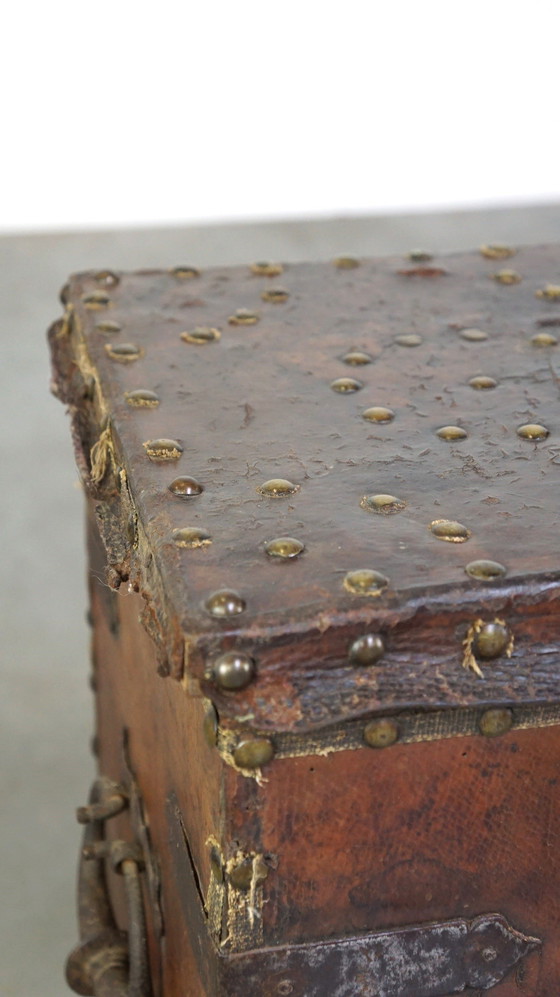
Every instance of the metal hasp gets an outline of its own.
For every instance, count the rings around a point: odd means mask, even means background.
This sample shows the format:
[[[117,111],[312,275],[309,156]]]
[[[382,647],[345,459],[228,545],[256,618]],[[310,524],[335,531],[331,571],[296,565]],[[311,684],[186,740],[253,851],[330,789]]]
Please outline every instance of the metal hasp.
[[[518,962],[541,944],[539,939],[528,937],[512,928],[501,914],[485,914],[470,922],[461,919],[309,945],[300,945],[230,956],[236,980],[243,981],[243,990],[234,988],[231,993],[236,995],[259,993],[259,979],[279,979],[290,997],[324,997],[328,994],[342,994],[346,997],[361,997],[366,994],[382,997],[448,997],[468,989],[488,990],[501,981]]]
[[[143,865],[141,850],[135,845],[122,841],[109,842],[105,839],[104,822],[127,807],[128,799],[123,789],[102,776],[93,783],[88,807],[78,808],[78,822],[86,824],[79,866],[78,893],[78,912],[80,935],[80,943],[69,956],[66,967],[66,979],[72,990],[85,997],[152,997],[147,953],[146,928],[140,879],[140,871]],[[128,910],[129,933],[118,930],[109,899],[105,873],[105,859],[110,861],[115,870],[124,876]]]

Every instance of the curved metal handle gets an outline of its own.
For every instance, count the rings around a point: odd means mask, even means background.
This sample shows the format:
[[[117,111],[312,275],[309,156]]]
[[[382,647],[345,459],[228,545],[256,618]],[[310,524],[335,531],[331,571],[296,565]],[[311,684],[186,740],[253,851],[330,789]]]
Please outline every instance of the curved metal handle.
[[[79,865],[78,890],[78,914],[81,943],[71,952],[66,965],[66,978],[71,989],[84,997],[152,997],[147,949],[146,925],[143,906],[140,872],[143,865],[141,851],[137,846],[121,841],[108,842],[105,838],[104,825],[107,819],[124,809],[128,802],[122,788],[104,777],[95,780],[91,790],[88,807],[79,808],[77,816],[80,823],[86,824]],[[110,859],[115,870],[124,876],[128,910],[129,933],[118,930],[111,905],[106,882],[105,859]]]

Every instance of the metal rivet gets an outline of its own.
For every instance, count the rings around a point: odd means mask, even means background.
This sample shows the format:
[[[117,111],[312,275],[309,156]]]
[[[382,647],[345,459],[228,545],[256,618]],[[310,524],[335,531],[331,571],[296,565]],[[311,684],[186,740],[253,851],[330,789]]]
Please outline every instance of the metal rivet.
[[[218,849],[216,846],[212,846],[210,852],[210,865],[212,874],[216,881],[220,884],[224,882],[224,872],[222,859]]]
[[[513,270],[507,269],[499,270],[491,276],[493,280],[504,285],[512,285],[520,283],[522,279],[519,273]]]
[[[550,333],[544,332],[540,332],[532,335],[531,341],[534,346],[543,347],[554,346],[558,344],[558,339]]]
[[[190,476],[179,476],[172,481],[168,488],[175,496],[183,499],[187,499],[199,496],[204,490],[203,485],[196,479]]]
[[[381,637],[376,634],[366,634],[356,639],[351,645],[349,651],[349,659],[352,664],[363,666],[368,666],[376,664],[383,656],[385,649],[384,643]]]
[[[480,248],[481,255],[488,259],[504,259],[512,257],[516,254],[516,249],[502,244],[491,244],[487,245],[482,245]]]
[[[146,441],[143,445],[149,458],[153,460],[163,461],[166,460],[175,460],[179,458],[183,452],[183,446],[179,441],[170,439],[162,438]]]
[[[240,614],[245,610],[246,606],[245,600],[234,590],[224,589],[213,592],[206,601],[205,607],[209,614],[215,618],[220,619],[229,618]]]
[[[96,330],[105,334],[115,334],[120,332],[122,328],[118,322],[109,320],[103,320],[95,324]]]
[[[236,326],[247,325],[253,325],[257,323],[260,317],[258,313],[245,309],[237,309],[235,313],[229,316],[228,320],[229,324]]]
[[[90,310],[98,310],[107,307],[111,304],[111,300],[108,294],[102,290],[97,290],[83,295],[81,300],[85,307]]]
[[[332,390],[338,393],[353,393],[363,388],[363,383],[354,378],[346,377],[342,377],[336,379],[331,382],[330,386]]]
[[[362,366],[373,362],[373,357],[369,354],[365,352],[354,350],[347,353],[341,358],[344,363],[351,366]]]
[[[495,388],[498,383],[495,379],[489,376],[479,375],[470,379],[468,383],[474,390],[487,390]]]
[[[406,503],[394,496],[389,494],[376,494],[362,497],[360,504],[363,509],[377,513],[387,515],[396,513],[401,511],[406,508]]]
[[[256,489],[263,495],[274,498],[287,496],[295,493],[299,490],[300,486],[293,483],[287,479],[279,478],[274,478],[266,481]]]
[[[213,704],[209,704],[206,708],[203,723],[203,731],[204,737],[209,747],[213,748],[217,745],[218,731],[218,714]]]
[[[472,342],[481,342],[488,339],[488,333],[482,330],[475,328],[467,328],[460,331],[460,335],[464,340]]]
[[[120,344],[105,344],[105,350],[110,359],[118,362],[125,363],[134,362],[143,356],[144,350],[133,343],[124,343]]]
[[[394,339],[395,344],[405,347],[415,347],[420,346],[423,342],[423,337],[418,334],[411,333],[407,334],[397,335]]]
[[[380,406],[374,406],[365,410],[362,414],[363,419],[380,424],[389,423],[393,421],[395,417],[395,413],[391,409]]]
[[[202,345],[217,341],[221,338],[221,332],[217,328],[207,327],[198,327],[190,331],[185,331],[180,334],[180,339],[191,344]]]
[[[270,557],[284,559],[292,559],[298,556],[303,552],[305,548],[303,543],[297,539],[285,536],[271,540],[265,544],[265,551]]]
[[[430,530],[435,537],[442,540],[457,543],[461,543],[466,541],[471,537],[471,532],[459,522],[442,519],[433,521],[430,525]]]
[[[158,395],[153,391],[146,389],[137,389],[130,392],[126,392],[124,397],[128,405],[132,407],[141,407],[154,408],[158,406],[160,402]]]
[[[426,250],[420,249],[413,249],[407,254],[410,261],[415,263],[430,262],[433,258],[433,254]]]
[[[247,687],[253,680],[255,676],[255,662],[251,657],[244,653],[236,651],[230,651],[224,653],[215,660],[212,667],[212,676],[217,685],[224,690],[235,691]]]
[[[479,720],[479,729],[482,735],[489,737],[493,737],[501,735],[509,731],[513,724],[513,714],[511,710],[506,708],[496,708],[485,711],[481,716]]]
[[[197,268],[190,266],[177,266],[172,268],[170,272],[173,276],[179,279],[192,279],[200,276],[200,272]]]
[[[349,256],[341,256],[334,259],[333,263],[336,268],[343,270],[350,270],[359,267],[360,262],[357,258]]]
[[[466,439],[468,434],[463,428],[456,426],[449,426],[451,425],[442,427],[436,431],[436,435],[440,438],[447,441],[458,441]]]
[[[384,589],[389,585],[389,579],[381,573],[374,570],[366,569],[357,569],[347,573],[343,581],[343,587],[349,592],[354,595],[375,597],[381,594]]]
[[[551,300],[560,300],[560,285],[548,284],[543,288],[536,291],[535,294],[536,297]]]
[[[369,747],[376,748],[384,748],[393,745],[399,738],[399,727],[395,721],[387,718],[383,718],[369,722],[364,729],[364,740]]]
[[[118,285],[120,281],[119,275],[110,270],[102,270],[94,273],[94,278],[98,284],[100,284],[106,287],[112,287]]]
[[[196,527],[184,527],[172,531],[173,542],[177,546],[182,548],[193,549],[204,547],[211,544],[212,539],[209,533],[203,529]]]
[[[509,629],[505,624],[494,621],[483,625],[476,634],[473,641],[473,649],[476,656],[485,659],[493,659],[498,657],[508,650],[511,644],[511,635]]]
[[[283,271],[283,267],[281,264],[269,262],[258,262],[251,265],[250,269],[253,274],[260,276],[265,276],[269,277],[282,275]]]
[[[240,742],[236,747],[233,753],[235,763],[239,768],[250,769],[260,768],[270,762],[274,756],[275,751],[274,746],[270,740],[266,738],[252,738]]]
[[[549,435],[549,430],[541,424],[525,424],[517,428],[517,434],[520,438],[534,441],[545,440]]]
[[[289,292],[283,288],[280,288],[270,288],[262,292],[261,295],[262,300],[273,303],[282,303],[288,300],[289,296]]]
[[[466,565],[465,570],[469,576],[478,580],[486,581],[490,581],[496,578],[505,576],[507,572],[505,566],[496,561],[484,559],[480,559],[471,562]]]

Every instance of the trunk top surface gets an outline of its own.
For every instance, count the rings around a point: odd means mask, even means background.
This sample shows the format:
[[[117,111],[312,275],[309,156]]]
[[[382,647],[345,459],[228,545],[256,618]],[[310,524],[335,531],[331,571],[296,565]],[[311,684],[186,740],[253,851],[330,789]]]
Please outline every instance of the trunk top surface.
[[[57,394],[70,404],[82,472],[98,504],[112,565],[145,595],[172,672],[181,677],[183,637],[187,669],[226,716],[250,718],[256,727],[301,730],[386,709],[558,700],[560,555],[558,486],[560,466],[559,376],[555,367],[560,329],[560,247],[520,249],[513,260],[489,259],[479,252],[420,262],[396,258],[269,267],[77,274],[65,288],[66,318],[51,328]],[[227,651],[256,670],[233,692],[213,664]]]

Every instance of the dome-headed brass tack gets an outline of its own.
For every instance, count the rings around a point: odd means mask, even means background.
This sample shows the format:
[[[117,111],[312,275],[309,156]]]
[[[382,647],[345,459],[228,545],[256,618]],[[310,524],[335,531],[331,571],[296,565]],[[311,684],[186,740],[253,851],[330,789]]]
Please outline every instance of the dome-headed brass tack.
[[[221,337],[221,333],[219,329],[211,327],[197,327],[192,330],[182,332],[179,337],[185,342],[197,345],[204,345],[218,341]]]
[[[283,303],[289,299],[289,292],[283,288],[277,287],[275,288],[268,288],[261,293],[261,300],[272,303]]]
[[[144,354],[144,350],[135,344],[129,343],[123,343],[121,344],[105,344],[105,350],[109,358],[114,361],[122,363],[128,363],[133,362],[141,358]]]
[[[536,297],[554,301],[560,301],[560,285],[552,284],[547,284],[545,287],[540,289],[535,292]]]
[[[471,577],[478,580],[487,581],[491,581],[497,578],[505,576],[507,572],[506,567],[498,562],[486,559],[480,559],[468,563],[465,568],[466,573]]]
[[[240,614],[245,611],[246,605],[245,601],[235,590],[225,589],[214,591],[205,602],[205,607],[208,613],[213,617],[217,619],[227,619]]]
[[[350,270],[359,267],[360,262],[357,258],[350,256],[339,256],[333,260],[333,264],[337,269],[346,270]]]
[[[494,708],[486,711],[482,714],[479,720],[479,729],[481,734],[487,737],[493,737],[501,735],[508,732],[512,728],[513,722],[513,714],[511,710],[506,708]]]
[[[519,284],[522,279],[521,275],[516,271],[509,269],[503,269],[491,275],[492,279],[497,282],[504,285],[510,285]]]
[[[193,549],[205,547],[211,544],[212,540],[211,536],[206,530],[196,527],[185,527],[173,530],[172,535],[175,545],[182,548]]]
[[[256,262],[250,266],[251,273],[258,276],[265,276],[270,277],[282,275],[284,267],[279,263],[267,262]]]
[[[274,478],[266,481],[256,489],[258,492],[267,497],[278,498],[294,494],[299,490],[300,486],[291,482],[287,479],[279,478]]]
[[[125,400],[129,406],[139,408],[156,408],[160,402],[158,395],[153,391],[146,389],[137,389],[126,393],[125,394]]]
[[[410,333],[408,334],[402,334],[395,336],[394,341],[395,344],[405,347],[415,347],[420,346],[423,342],[423,338],[420,334]]]
[[[120,276],[112,270],[100,270],[95,273],[94,276],[95,281],[102,286],[107,287],[113,287],[118,285],[120,281]]]
[[[477,375],[469,380],[468,385],[475,390],[489,390],[497,387],[498,382],[492,377],[484,375]]]
[[[183,446],[179,441],[165,438],[146,441],[143,445],[149,458],[156,461],[175,460],[179,458],[183,452]]]
[[[85,307],[90,310],[96,310],[108,307],[112,304],[111,299],[107,292],[100,289],[87,293],[82,296],[82,302]]]
[[[170,270],[171,275],[178,279],[187,280],[196,278],[200,276],[200,272],[197,268],[190,266],[179,265]]]
[[[546,332],[541,332],[534,334],[531,338],[531,343],[537,347],[546,347],[555,346],[559,343],[557,337],[550,333]]]
[[[377,634],[366,634],[354,640],[349,649],[349,659],[352,664],[362,666],[366,666],[375,665],[383,656],[385,649],[383,639]]]
[[[348,377],[342,377],[336,379],[331,382],[330,386],[332,390],[338,393],[353,393],[358,391],[363,387],[363,383],[354,378]]]
[[[481,342],[488,339],[488,333],[477,328],[465,328],[460,331],[460,336],[465,340],[471,342]]]
[[[246,687],[254,680],[256,669],[254,660],[248,655],[238,651],[228,651],[219,656],[214,662],[212,668],[212,675],[215,682],[222,690],[236,691]]]
[[[229,324],[236,326],[247,326],[256,324],[259,320],[260,317],[258,313],[244,308],[240,308],[233,314],[229,316],[228,320]]]
[[[265,550],[268,556],[273,558],[288,559],[293,559],[300,555],[305,549],[304,544],[299,540],[295,538],[285,536],[271,540],[265,544]]]
[[[110,320],[103,320],[96,323],[95,328],[96,330],[105,334],[115,334],[120,332],[122,328],[118,322]]]
[[[517,428],[517,434],[520,438],[532,441],[540,441],[546,439],[549,435],[549,430],[544,426],[540,424],[534,424],[525,424]]]
[[[384,748],[393,745],[399,738],[400,733],[398,725],[394,720],[387,718],[382,718],[377,720],[373,720],[368,723],[364,729],[364,740],[367,745],[373,748]]]
[[[275,751],[274,746],[268,738],[260,737],[241,740],[234,750],[233,754],[234,762],[239,768],[248,769],[254,769],[259,768],[269,763],[274,756]]]
[[[357,569],[347,573],[343,581],[343,585],[344,589],[353,595],[368,597],[377,597],[389,586],[389,579],[384,575],[377,571],[369,569]]]
[[[516,254],[516,249],[503,244],[489,244],[480,246],[480,252],[483,257],[494,260],[510,258]]]
[[[231,884],[235,889],[249,891],[253,885],[258,886],[268,877],[268,867],[261,856],[255,856],[247,856],[232,866],[228,864],[228,877]]]
[[[436,431],[436,435],[441,439],[454,442],[466,439],[468,435],[466,431],[462,428],[457,426],[448,425],[440,428]]]
[[[368,421],[380,424],[390,423],[395,419],[395,412],[389,408],[381,406],[372,406],[362,412],[362,418]]]
[[[212,748],[216,746],[218,735],[218,717],[217,712],[213,704],[209,703],[206,708],[205,711],[203,723],[203,734],[208,746]]]
[[[407,258],[412,262],[417,263],[430,262],[433,258],[433,254],[426,250],[417,248],[412,250],[407,254]]]
[[[190,476],[179,476],[172,481],[168,487],[169,491],[180,499],[188,499],[199,496],[204,490],[203,485],[196,479]]]
[[[466,541],[471,537],[471,532],[463,525],[456,521],[442,519],[433,521],[430,525],[430,530],[435,537],[442,540],[455,543],[461,543]]]
[[[406,503],[393,495],[380,493],[382,494],[368,495],[363,497],[360,504],[363,509],[380,514],[387,515],[394,514],[405,509]]]
[[[511,634],[509,629],[505,623],[495,621],[483,624],[478,630],[473,641],[473,649],[475,656],[484,659],[493,659],[500,656],[507,651],[511,644]]]
[[[341,358],[344,363],[350,366],[362,366],[373,362],[373,357],[369,354],[365,352],[356,350],[353,350],[348,352]]]

